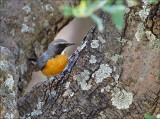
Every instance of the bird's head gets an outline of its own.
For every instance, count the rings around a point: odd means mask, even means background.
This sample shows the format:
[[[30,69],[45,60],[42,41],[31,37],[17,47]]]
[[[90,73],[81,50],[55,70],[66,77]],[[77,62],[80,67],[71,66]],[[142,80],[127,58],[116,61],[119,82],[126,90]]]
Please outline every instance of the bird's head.
[[[75,45],[75,43],[67,42],[66,40],[62,39],[56,39],[53,41],[52,42],[49,46],[48,49],[49,52],[53,52],[57,54],[61,54],[63,50],[67,47],[71,45]]]

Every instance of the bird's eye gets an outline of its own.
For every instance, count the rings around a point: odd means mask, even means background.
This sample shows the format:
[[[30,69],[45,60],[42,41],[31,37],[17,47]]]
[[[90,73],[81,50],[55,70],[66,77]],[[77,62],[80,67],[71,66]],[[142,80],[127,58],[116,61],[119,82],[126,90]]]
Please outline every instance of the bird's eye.
[[[58,46],[63,46],[63,44],[58,44]]]
[[[61,47],[66,47],[68,45],[64,43],[60,43],[60,44],[57,45]]]

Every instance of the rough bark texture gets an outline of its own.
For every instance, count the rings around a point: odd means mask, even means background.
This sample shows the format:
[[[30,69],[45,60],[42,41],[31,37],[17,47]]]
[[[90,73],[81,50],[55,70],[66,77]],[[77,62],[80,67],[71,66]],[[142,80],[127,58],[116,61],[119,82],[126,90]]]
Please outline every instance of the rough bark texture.
[[[18,1],[19,0],[9,1],[3,0],[5,1],[2,1],[1,32],[1,46],[6,47],[11,51],[14,57],[12,58],[15,60],[16,68],[16,79],[19,79],[18,84],[19,90],[23,90],[29,79],[31,75],[32,71],[30,70],[32,65],[28,63],[26,58],[29,57],[38,57],[45,51],[49,44],[54,38],[57,33],[72,19],[70,18],[64,18],[62,14],[59,10],[59,6],[62,5],[76,5],[76,2],[70,1],[60,1],[62,2],[56,1],[39,1],[41,0],[31,2],[30,0]]]
[[[1,83],[0,92],[2,98],[0,98],[1,104],[0,102],[1,108],[1,118],[5,118],[4,117],[8,118],[14,115],[10,116],[14,111],[16,103],[16,99],[23,93],[26,86],[31,79],[31,75],[33,70],[33,65],[29,62],[27,62],[27,57],[38,57],[45,51],[49,44],[54,38],[59,31],[67,24],[73,19],[71,18],[64,18],[62,14],[59,9],[59,5],[71,5],[73,6],[78,4],[78,1],[68,0],[38,0],[34,1],[28,0],[10,0],[12,1],[5,0],[1,0],[0,5],[1,9],[0,26],[0,85]],[[7,107],[8,109],[14,108],[9,113]]]
[[[59,75],[53,78],[49,81],[45,81],[38,84],[29,92],[22,97],[17,102],[18,112],[21,117],[44,118],[60,119],[71,118],[79,119],[83,118],[87,118],[91,119],[95,118],[100,119],[138,119],[144,118],[144,113],[148,113],[155,116],[160,112],[160,86],[159,82],[160,70],[160,66],[159,61],[160,57],[159,52],[159,45],[160,41],[159,39],[160,29],[155,24],[160,25],[160,2],[154,5],[144,4],[145,8],[140,5],[130,8],[130,11],[126,15],[125,23],[126,23],[123,33],[118,32],[112,22],[109,15],[101,12],[100,16],[103,20],[104,30],[102,33],[98,32],[97,27],[93,26],[86,36],[84,42],[70,58],[67,68]],[[53,97],[51,103],[50,101],[49,86],[52,87],[51,93]],[[154,23],[153,26],[149,25],[150,22]]]

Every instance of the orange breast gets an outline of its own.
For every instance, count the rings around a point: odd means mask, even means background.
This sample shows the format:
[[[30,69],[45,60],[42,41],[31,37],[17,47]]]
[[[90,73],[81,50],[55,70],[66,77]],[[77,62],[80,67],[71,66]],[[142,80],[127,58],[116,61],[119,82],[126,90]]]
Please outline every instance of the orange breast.
[[[57,57],[48,60],[48,62],[47,62],[45,67],[41,70],[44,75],[49,76],[53,76],[58,74],[62,72],[66,66],[68,62],[68,56],[64,54],[63,54],[56,56]]]

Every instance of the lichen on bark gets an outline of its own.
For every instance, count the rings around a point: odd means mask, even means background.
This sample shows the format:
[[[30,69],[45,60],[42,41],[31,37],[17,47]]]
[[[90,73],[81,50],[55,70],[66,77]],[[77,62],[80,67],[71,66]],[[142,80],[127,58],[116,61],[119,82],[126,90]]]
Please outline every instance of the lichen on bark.
[[[108,14],[102,12],[98,15],[103,19],[104,31],[100,33],[95,25],[90,30],[84,39],[82,46],[78,48],[76,52],[70,57],[67,68],[60,74],[55,77],[51,80],[41,82],[34,86],[31,91],[20,97],[13,97],[13,104],[17,103],[17,108],[13,108],[12,103],[5,103],[6,96],[4,92],[1,100],[1,104],[10,104],[3,106],[4,112],[2,116],[7,118],[9,116],[29,118],[68,118],[107,118],[112,119],[116,118],[120,119],[137,118],[143,118],[144,113],[149,113],[152,115],[157,116],[160,109],[159,101],[159,96],[160,92],[159,87],[159,66],[159,59],[160,57],[158,53],[149,48],[148,40],[143,40],[137,41],[135,37],[136,31],[137,33],[138,24],[143,23],[145,28],[149,27],[152,34],[147,31],[148,37],[158,37],[154,24],[152,26],[148,20],[153,20],[156,16],[156,25],[158,17],[151,13],[159,14],[159,10],[158,7],[160,3],[147,6],[152,8],[150,11],[149,16],[145,17],[146,21],[142,20],[138,13],[142,8],[142,4],[130,8],[130,10],[126,15],[126,25],[122,34],[117,30]],[[2,15],[6,18],[2,23],[2,28],[1,26],[2,33],[8,33],[9,34],[6,41],[3,34],[0,41],[6,52],[11,52],[8,56],[4,54],[0,56],[9,57],[9,60],[1,57],[1,64],[3,68],[2,70],[9,69],[8,64],[14,66],[7,73],[6,77],[0,80],[4,82],[4,87],[9,87],[7,93],[13,93],[14,90],[16,94],[24,89],[24,83],[26,86],[26,73],[29,78],[33,69],[32,65],[29,63],[24,63],[25,59],[28,55],[33,56],[40,55],[42,51],[46,49],[51,40],[50,38],[55,36],[58,31],[71,19],[64,19],[62,15],[56,12],[59,2],[37,2],[33,1],[33,5],[28,2],[24,1],[19,2],[15,0],[15,4],[20,6],[21,10],[12,7],[12,5],[10,10],[6,1],[4,6]],[[16,9],[14,12],[15,16],[5,14],[7,9],[12,13],[12,9]],[[23,24],[30,26],[22,33]],[[28,31],[31,26],[34,26],[34,32],[28,32]],[[12,84],[19,85],[19,89],[9,86]],[[11,113],[8,112],[7,108],[11,106],[12,108]],[[52,101],[50,103],[50,90],[53,97]],[[99,81],[99,74],[103,74]],[[39,11],[35,11],[39,8],[43,8]],[[37,23],[36,19],[42,19]],[[45,47],[40,47],[41,43]],[[127,101],[125,105],[123,100]],[[36,24],[28,24],[31,22]],[[29,68],[25,68],[26,64]],[[13,82],[9,84],[7,81]],[[144,23],[147,22],[148,26]],[[37,15],[41,13],[41,16]],[[83,78],[82,81],[79,79]],[[50,85],[51,91],[49,88]]]

